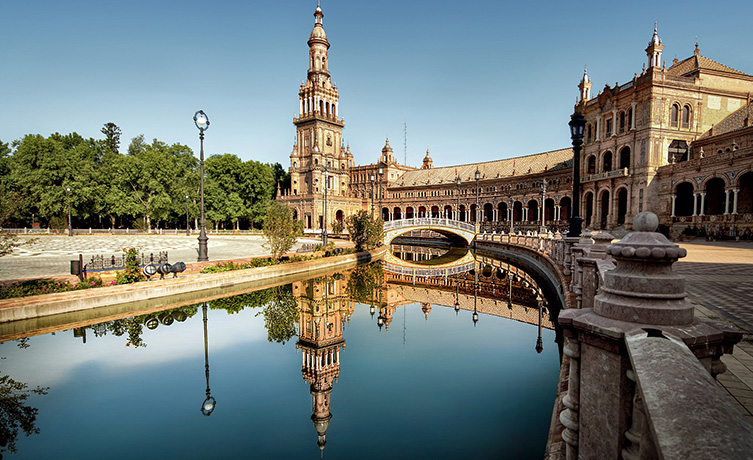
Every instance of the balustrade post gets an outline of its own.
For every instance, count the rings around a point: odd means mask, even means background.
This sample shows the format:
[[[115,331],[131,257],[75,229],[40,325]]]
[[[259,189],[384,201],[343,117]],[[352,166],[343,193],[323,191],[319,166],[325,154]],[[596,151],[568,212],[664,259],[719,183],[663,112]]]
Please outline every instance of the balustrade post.
[[[579,406],[580,378],[580,345],[576,337],[567,338],[563,351],[565,355],[569,360],[568,385],[567,393],[562,402],[565,408],[560,414],[559,418],[564,428],[562,433],[562,437],[566,444],[566,460],[576,460],[578,456],[579,432]]]

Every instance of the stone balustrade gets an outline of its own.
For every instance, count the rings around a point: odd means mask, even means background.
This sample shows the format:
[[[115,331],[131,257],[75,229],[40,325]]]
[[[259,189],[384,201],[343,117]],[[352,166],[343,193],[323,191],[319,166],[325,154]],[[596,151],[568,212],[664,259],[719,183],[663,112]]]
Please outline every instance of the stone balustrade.
[[[753,425],[747,422],[713,380],[726,369],[719,357],[730,352],[743,335],[725,324],[697,319],[684,291],[684,278],[672,272],[672,264],[686,253],[657,232],[658,220],[652,213],[640,213],[635,220],[635,231],[613,245],[611,234],[584,232],[579,239],[545,235],[509,235],[505,241],[530,247],[540,245],[570,279],[569,292],[577,300],[558,316],[565,339],[560,388],[566,390],[558,396],[555,422],[550,433],[549,458],[586,459],[618,459],[749,458],[753,449]],[[563,446],[552,448],[555,438],[561,438]],[[552,244],[542,244],[548,238]]]

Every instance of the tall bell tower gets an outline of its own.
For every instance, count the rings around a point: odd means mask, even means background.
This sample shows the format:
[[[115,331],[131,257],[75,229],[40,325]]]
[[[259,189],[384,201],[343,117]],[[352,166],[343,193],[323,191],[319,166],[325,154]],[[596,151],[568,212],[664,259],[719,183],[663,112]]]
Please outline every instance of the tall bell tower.
[[[321,229],[325,188],[329,200],[340,200],[342,211],[349,215],[350,206],[341,200],[349,196],[349,172],[353,162],[353,157],[349,150],[344,147],[342,137],[344,122],[339,116],[339,100],[338,89],[332,82],[329,70],[329,59],[328,52],[330,44],[323,26],[323,12],[319,4],[314,13],[315,23],[308,40],[309,52],[309,66],[306,79],[302,83],[299,90],[299,114],[293,121],[296,128],[296,139],[290,158],[291,187],[286,196],[302,214],[296,216],[304,221],[304,229]],[[327,210],[327,222],[331,224],[337,209]]]

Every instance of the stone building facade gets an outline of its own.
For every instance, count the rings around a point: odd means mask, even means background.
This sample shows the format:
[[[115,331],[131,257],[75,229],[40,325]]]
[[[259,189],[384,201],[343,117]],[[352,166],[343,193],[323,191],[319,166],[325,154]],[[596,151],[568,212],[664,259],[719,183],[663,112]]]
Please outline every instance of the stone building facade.
[[[692,56],[682,61],[675,59],[668,68],[662,60],[663,46],[656,27],[646,49],[647,64],[625,84],[607,85],[592,97],[592,82],[586,70],[579,85],[580,97],[575,107],[587,120],[581,157],[581,215],[585,228],[610,230],[617,234],[631,229],[632,217],[643,211],[654,211],[675,236],[684,231],[736,236],[749,235],[752,230],[753,145],[750,120],[753,77],[701,55],[697,42]],[[384,220],[418,217],[448,217],[464,221],[481,221],[488,231],[533,230],[544,224],[550,229],[566,229],[572,206],[572,148],[474,164],[435,167],[428,150],[420,169],[398,163],[387,140],[377,163],[358,166],[342,140],[343,119],[339,117],[339,95],[330,78],[327,61],[329,44],[322,25],[323,12],[318,7],[315,13],[315,25],[309,39],[310,55],[308,77],[299,90],[300,116],[294,119],[297,135],[290,161],[291,189],[282,192],[278,198],[293,206],[309,232],[322,228],[326,181],[328,227],[363,208]]]

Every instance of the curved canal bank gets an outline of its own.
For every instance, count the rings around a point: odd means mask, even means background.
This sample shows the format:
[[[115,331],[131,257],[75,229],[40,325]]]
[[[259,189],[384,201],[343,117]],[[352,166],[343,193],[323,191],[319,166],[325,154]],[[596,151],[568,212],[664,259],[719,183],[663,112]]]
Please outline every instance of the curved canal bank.
[[[55,315],[66,314],[136,302],[144,302],[162,305],[159,300],[167,297],[182,296],[196,298],[198,293],[205,292],[210,297],[215,290],[227,291],[230,287],[234,291],[249,290],[273,286],[289,282],[293,279],[302,275],[314,276],[318,274],[351,267],[381,259],[388,249],[383,246],[375,250],[340,256],[248,269],[217,273],[191,275],[126,285],[121,285],[78,291],[73,291],[20,298],[0,300],[0,324],[25,320],[37,320]]]

